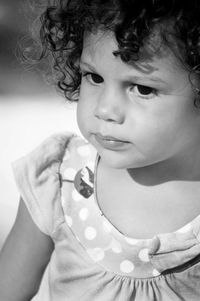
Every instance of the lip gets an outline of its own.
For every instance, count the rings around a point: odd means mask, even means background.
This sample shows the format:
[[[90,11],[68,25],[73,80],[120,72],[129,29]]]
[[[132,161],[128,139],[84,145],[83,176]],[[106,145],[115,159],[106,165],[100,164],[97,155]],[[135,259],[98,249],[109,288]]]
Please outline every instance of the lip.
[[[112,150],[124,149],[125,148],[130,144],[128,141],[121,140],[115,137],[107,135],[103,135],[99,133],[95,133],[97,134],[94,134],[95,139],[97,142],[99,144],[104,148]]]

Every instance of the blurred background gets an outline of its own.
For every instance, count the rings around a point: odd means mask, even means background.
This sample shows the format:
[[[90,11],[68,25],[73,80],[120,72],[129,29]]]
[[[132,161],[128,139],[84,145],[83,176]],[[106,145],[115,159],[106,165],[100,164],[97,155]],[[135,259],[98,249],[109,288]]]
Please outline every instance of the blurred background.
[[[0,249],[7,235],[11,228],[15,219],[19,200],[19,194],[16,187],[12,173],[11,164],[13,161],[30,151],[40,143],[48,136],[57,132],[64,131],[78,131],[75,119],[75,105],[67,104],[63,96],[56,92],[54,87],[49,84],[44,74],[41,70],[44,69],[43,65],[29,69],[24,66],[16,54],[17,45],[30,37],[31,18],[35,18],[33,11],[33,6],[28,7],[27,1],[17,0],[0,0],[0,142],[0,243]],[[31,1],[33,3],[38,1]]]

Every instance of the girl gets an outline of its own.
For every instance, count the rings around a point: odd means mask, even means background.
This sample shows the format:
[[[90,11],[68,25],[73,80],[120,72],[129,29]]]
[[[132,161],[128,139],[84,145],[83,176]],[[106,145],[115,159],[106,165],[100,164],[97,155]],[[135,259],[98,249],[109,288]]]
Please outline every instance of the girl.
[[[55,70],[61,72],[59,86],[69,100],[77,100],[77,121],[85,140],[71,133],[59,134],[50,138],[34,151],[14,164],[15,177],[22,197],[17,218],[0,256],[0,300],[75,301],[122,301],[135,300],[139,301],[200,300],[200,292],[200,151],[199,67],[200,61],[200,1],[156,0],[57,0],[47,8],[42,17],[41,36],[45,53],[49,52],[53,55]]]

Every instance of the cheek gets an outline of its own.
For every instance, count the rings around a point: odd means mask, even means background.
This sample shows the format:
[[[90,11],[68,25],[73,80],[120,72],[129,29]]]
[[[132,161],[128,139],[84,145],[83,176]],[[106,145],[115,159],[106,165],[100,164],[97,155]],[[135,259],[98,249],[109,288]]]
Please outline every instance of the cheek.
[[[147,117],[139,120],[136,122],[135,129],[132,125],[133,131],[133,137],[135,136],[136,141],[135,141],[139,148],[140,147],[145,148],[147,152],[153,149],[157,151],[157,150],[165,148],[168,144],[170,146],[179,136],[181,130],[182,132],[182,126],[178,123],[176,117],[173,121],[173,117],[165,115],[163,117],[161,113],[161,116],[151,116],[151,118]]]
[[[91,128],[92,120],[92,109],[90,104],[89,101],[86,101],[82,98],[80,98],[78,103],[77,106],[77,113],[76,111],[77,119],[77,123],[79,128],[84,137],[87,138],[87,134]]]
[[[84,125],[85,113],[84,108],[81,102],[80,103],[80,99],[77,106],[76,117],[77,115],[77,123],[80,130],[82,133],[83,127],[84,129]]]

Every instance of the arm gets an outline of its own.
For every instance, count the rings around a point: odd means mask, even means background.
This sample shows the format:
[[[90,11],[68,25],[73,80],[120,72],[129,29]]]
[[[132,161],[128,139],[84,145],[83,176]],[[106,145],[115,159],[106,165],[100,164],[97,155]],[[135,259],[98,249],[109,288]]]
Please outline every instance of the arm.
[[[22,199],[20,203],[16,220],[10,233],[0,254],[0,300],[9,301],[28,301],[37,293],[43,273],[49,261],[53,248],[53,243],[50,237],[41,232],[33,222]]]

